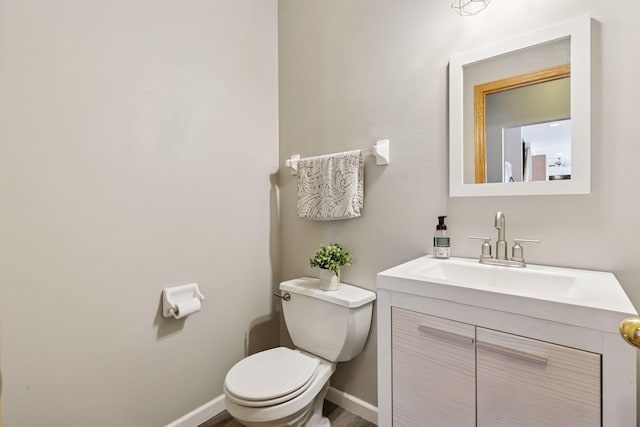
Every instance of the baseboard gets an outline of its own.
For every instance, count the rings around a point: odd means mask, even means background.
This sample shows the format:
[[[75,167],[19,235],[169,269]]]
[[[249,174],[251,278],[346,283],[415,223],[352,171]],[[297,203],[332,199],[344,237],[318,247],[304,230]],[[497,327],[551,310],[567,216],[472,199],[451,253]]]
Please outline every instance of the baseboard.
[[[166,427],[195,427],[223,412],[225,408],[224,394],[223,394],[206,403],[205,404],[167,425]]]
[[[378,425],[378,408],[354,396],[330,386],[327,392],[326,399],[327,400],[372,423]]]
[[[326,399],[335,404],[372,423],[377,425],[378,421],[378,411],[377,407],[354,396],[330,386],[327,392]],[[224,395],[220,395],[214,399],[167,425],[166,427],[195,427],[216,416],[223,412],[225,409]]]

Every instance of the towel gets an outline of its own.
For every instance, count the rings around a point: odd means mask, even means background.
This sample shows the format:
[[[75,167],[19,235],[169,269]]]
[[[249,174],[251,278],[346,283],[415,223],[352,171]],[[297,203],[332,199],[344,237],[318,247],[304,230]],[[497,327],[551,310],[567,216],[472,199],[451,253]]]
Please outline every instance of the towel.
[[[299,217],[320,220],[336,220],[360,217],[363,206],[363,192],[364,160],[360,149],[346,152],[316,157],[305,158],[298,161],[298,182],[297,213]]]

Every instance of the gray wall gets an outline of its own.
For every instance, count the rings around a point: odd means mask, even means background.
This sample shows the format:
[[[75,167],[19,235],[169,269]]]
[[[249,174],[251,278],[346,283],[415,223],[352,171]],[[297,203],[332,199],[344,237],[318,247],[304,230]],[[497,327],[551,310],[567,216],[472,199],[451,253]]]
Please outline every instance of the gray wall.
[[[261,329],[262,343],[251,341],[250,347],[277,343],[277,328],[267,326],[273,309],[271,291],[278,274],[277,209],[273,178],[278,166],[277,7],[276,0],[102,1],[0,0],[0,294],[3,426],[159,426],[171,422],[221,394],[225,372],[245,354],[245,334]],[[191,281],[198,281],[206,298],[201,312],[181,321],[163,319],[159,311],[162,288]]]
[[[338,241],[353,252],[355,263],[343,271],[343,281],[374,290],[376,272],[429,252],[438,215],[447,214],[454,256],[475,257],[481,252],[477,242],[466,240],[467,236],[494,233],[493,218],[497,209],[506,212],[508,237],[539,238],[543,244],[526,248],[528,262],[611,271],[615,273],[636,306],[640,306],[638,254],[640,199],[638,192],[640,145],[635,142],[637,131],[635,112],[640,85],[640,57],[630,48],[640,42],[640,27],[631,13],[636,2],[628,0],[616,3],[583,0],[522,2],[494,2],[476,17],[460,17],[450,10],[448,1],[383,0],[279,0],[280,161],[295,153],[307,156],[370,146],[376,139],[391,139],[391,165],[377,168],[369,158],[365,178],[365,210],[361,218],[333,223],[310,222],[295,217],[295,179],[281,170],[281,210],[282,278],[315,274],[306,261],[320,242]],[[596,21],[593,37],[592,142],[592,194],[576,196],[449,198],[447,194],[448,158],[448,105],[447,68],[449,56],[589,13]],[[332,382],[336,387],[376,404],[376,340],[373,334],[362,356],[339,367]]]

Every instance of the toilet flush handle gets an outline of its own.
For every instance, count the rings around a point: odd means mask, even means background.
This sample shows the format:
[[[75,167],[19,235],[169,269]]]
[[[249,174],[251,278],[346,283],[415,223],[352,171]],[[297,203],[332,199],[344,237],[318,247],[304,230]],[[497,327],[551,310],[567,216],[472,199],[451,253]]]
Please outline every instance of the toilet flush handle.
[[[287,292],[283,294],[282,294],[275,292],[274,291],[273,295],[279,298],[280,298],[285,301],[289,301],[291,299],[291,295]]]

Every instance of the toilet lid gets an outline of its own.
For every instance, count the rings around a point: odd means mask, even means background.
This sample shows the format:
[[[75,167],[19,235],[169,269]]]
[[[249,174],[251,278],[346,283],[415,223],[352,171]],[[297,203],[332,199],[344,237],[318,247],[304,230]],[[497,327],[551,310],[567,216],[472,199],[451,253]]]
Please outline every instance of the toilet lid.
[[[319,363],[318,359],[284,347],[280,347],[254,354],[242,360],[232,367],[226,376],[224,386],[227,392],[244,401],[260,402],[278,400],[292,394],[298,395],[309,385],[317,370]]]

